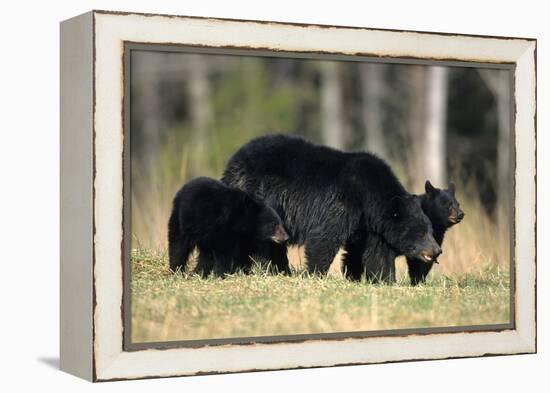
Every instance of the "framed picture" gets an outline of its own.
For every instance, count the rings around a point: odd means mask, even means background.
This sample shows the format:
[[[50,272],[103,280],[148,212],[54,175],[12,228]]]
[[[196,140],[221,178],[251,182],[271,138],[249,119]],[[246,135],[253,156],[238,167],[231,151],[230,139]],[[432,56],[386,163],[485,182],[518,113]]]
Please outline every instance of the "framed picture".
[[[499,355],[536,352],[536,93],[536,40],[528,39],[191,17],[94,11],[61,22],[61,369],[86,379],[97,381]]]

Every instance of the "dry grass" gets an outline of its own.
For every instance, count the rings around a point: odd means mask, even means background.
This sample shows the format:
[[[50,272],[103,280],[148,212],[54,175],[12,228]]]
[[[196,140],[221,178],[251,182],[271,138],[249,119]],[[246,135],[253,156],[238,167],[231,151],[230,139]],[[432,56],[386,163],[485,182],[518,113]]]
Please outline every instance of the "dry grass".
[[[267,275],[258,267],[253,275],[236,274],[225,278],[201,278],[195,275],[175,275],[169,272],[165,254],[134,250],[133,256],[132,305],[133,342],[143,342],[318,333],[443,326],[452,326],[506,323],[509,319],[509,279],[507,271],[493,267],[475,273],[446,276],[434,274],[425,285],[411,288],[406,280],[400,279],[396,285],[373,285],[348,281],[337,275],[326,277],[311,276],[302,270],[296,270],[292,276]]]

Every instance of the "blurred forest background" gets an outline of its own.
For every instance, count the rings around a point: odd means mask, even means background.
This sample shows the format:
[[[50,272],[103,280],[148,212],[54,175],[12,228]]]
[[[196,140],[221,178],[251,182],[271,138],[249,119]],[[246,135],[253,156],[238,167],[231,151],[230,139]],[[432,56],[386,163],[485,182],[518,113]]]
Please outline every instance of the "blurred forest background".
[[[238,148],[254,137],[269,133],[290,133],[346,151],[370,151],[387,160],[409,192],[421,194],[426,178],[438,187],[445,188],[451,180],[457,187],[457,197],[466,214],[465,220],[449,232],[438,269],[445,273],[478,270],[492,264],[508,269],[509,253],[512,154],[511,149],[511,89],[509,71],[496,69],[372,63],[349,61],[327,61],[292,58],[195,54],[149,51],[131,51],[131,157],[132,247],[165,250],[167,225],[173,196],[179,187],[195,176],[220,177],[227,160]]]

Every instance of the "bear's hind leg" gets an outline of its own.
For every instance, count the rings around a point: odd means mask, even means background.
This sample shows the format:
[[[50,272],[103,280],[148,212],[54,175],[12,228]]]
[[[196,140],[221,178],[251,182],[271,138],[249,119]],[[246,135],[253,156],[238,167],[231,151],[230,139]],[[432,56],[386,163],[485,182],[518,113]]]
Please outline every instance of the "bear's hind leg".
[[[310,273],[317,273],[326,274],[328,271],[340,247],[340,243],[333,238],[316,238],[306,240],[305,247],[305,252],[307,268]]]
[[[181,236],[170,239],[169,244],[169,262],[170,270],[174,272],[179,271],[184,272],[190,254],[193,250],[194,246],[190,240],[191,239]]]
[[[346,252],[343,257],[342,264],[342,272],[346,278],[355,281],[360,281],[365,272],[364,271],[364,267],[362,262],[362,258],[365,248],[365,237],[361,237],[356,239],[350,240],[346,243],[345,248]]]
[[[170,217],[168,227],[168,238],[169,264],[170,270],[174,272],[179,271],[183,272],[185,269],[189,255],[195,246],[189,237],[182,233],[179,222],[177,211],[173,211]]]

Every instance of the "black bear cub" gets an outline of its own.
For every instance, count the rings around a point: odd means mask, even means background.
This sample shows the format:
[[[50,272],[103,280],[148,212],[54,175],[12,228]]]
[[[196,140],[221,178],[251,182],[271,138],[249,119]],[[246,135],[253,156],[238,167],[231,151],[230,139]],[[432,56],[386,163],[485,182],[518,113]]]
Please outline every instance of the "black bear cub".
[[[441,246],[446,231],[452,226],[460,222],[464,217],[464,212],[460,209],[460,205],[455,196],[455,187],[452,182],[446,190],[435,188],[428,179],[425,184],[425,194],[420,196],[422,209],[432,223],[434,240]],[[432,267],[435,260],[431,262],[409,257],[407,261],[411,283],[413,285],[425,282],[426,278]]]
[[[202,275],[214,274],[220,276],[241,269],[245,271],[251,267],[250,255],[254,253],[255,243],[264,241],[285,242],[288,236],[277,213],[271,208],[240,190],[230,187],[210,178],[201,177],[188,182],[176,193],[168,226],[168,235],[170,268],[173,272],[180,270],[184,272],[189,255],[196,246],[200,252],[196,272]]]

